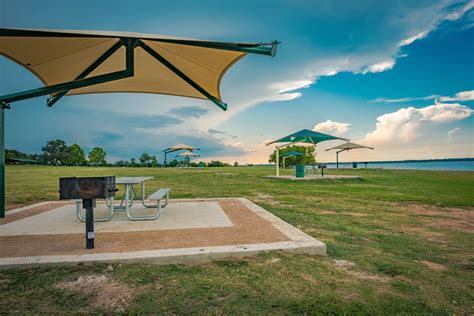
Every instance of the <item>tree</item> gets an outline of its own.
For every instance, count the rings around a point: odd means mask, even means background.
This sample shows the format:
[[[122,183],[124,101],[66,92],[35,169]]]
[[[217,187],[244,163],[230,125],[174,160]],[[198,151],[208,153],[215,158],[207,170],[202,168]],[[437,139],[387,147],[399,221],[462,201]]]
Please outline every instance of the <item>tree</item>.
[[[77,166],[81,166],[86,164],[87,162],[85,154],[83,149],[77,144],[73,144],[66,149],[66,154],[64,160],[64,164],[68,165]]]
[[[292,156],[285,159],[285,167],[296,164],[315,164],[316,162],[314,154],[315,150],[315,146],[304,146],[292,145],[279,150],[279,162],[281,167],[283,161],[282,157],[287,153],[291,151],[295,151],[304,154],[303,156]],[[274,151],[269,158],[270,163],[275,162],[275,156],[276,152]]]
[[[168,163],[166,164],[170,167],[175,167],[179,165],[179,161],[176,159],[174,159]]]
[[[117,160],[119,161],[116,161],[114,165],[118,167],[122,167],[126,166],[126,161],[122,160]]]
[[[234,161],[234,167],[238,167],[239,165],[240,164],[236,161],[235,163]]]
[[[136,165],[136,159],[135,158],[131,158],[130,161],[130,165],[131,167],[135,167]]]
[[[158,161],[155,155],[153,156],[151,156],[151,166],[154,167],[158,167],[159,165]]]
[[[143,153],[140,157],[139,160],[143,166],[150,167],[156,167],[158,164],[158,160],[157,162],[156,156],[152,156],[147,153]]]
[[[209,167],[224,167],[231,166],[227,163],[226,163],[216,160],[218,161],[214,161],[214,160],[210,162],[206,165]]]
[[[30,158],[28,154],[18,151],[14,149],[5,149],[5,159],[18,158],[22,159],[26,159]]]
[[[89,154],[89,162],[91,165],[100,166],[106,165],[106,158],[107,154],[104,149],[103,149],[99,147],[95,147]]]
[[[65,141],[57,139],[55,140],[48,141],[44,147],[42,147],[43,157],[45,163],[50,164],[56,165],[63,164],[65,159],[67,155],[67,151],[68,147]]]

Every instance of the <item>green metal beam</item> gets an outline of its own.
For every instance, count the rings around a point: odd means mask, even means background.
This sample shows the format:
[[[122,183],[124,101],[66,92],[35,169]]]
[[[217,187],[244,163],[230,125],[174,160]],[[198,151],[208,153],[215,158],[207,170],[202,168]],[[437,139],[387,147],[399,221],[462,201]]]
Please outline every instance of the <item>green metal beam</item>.
[[[185,74],[167,60],[145,43],[139,39],[137,45],[144,49],[144,50],[156,59],[166,67],[172,71],[182,79],[202,94],[207,98],[218,106],[225,111],[227,110],[227,104],[221,101],[220,101],[209,93]]]
[[[277,41],[273,41],[269,43],[228,43],[220,42],[200,41],[196,41],[176,39],[152,39],[142,38],[141,40],[160,42],[200,47],[233,51],[270,56],[275,57],[277,49],[277,45],[281,43]]]
[[[183,39],[144,37],[121,37],[116,35],[79,33],[69,32],[62,32],[43,30],[13,29],[0,28],[0,37],[4,36],[14,37],[66,37],[89,38],[129,38],[133,40],[141,39],[142,40],[170,43],[208,48],[236,51],[253,54],[257,54],[275,57],[277,45],[281,43],[277,41],[273,41],[269,43],[241,43],[219,42]]]
[[[0,100],[7,104],[13,102],[19,101],[32,98],[50,94],[65,92],[71,90],[98,84],[134,76],[134,65],[133,58],[134,54],[135,40],[131,39],[125,39],[126,51],[126,69],[121,71],[114,72],[107,74],[95,76],[90,78],[86,78],[58,84],[25,91],[7,95],[0,96]]]
[[[121,39],[111,47],[105,52],[96,60],[88,67],[75,78],[75,80],[83,79],[87,76],[99,66],[106,60],[115,53],[118,49],[124,45],[124,43]],[[56,103],[61,98],[68,93],[68,91],[63,92],[58,93],[47,100],[47,105],[50,107]]]

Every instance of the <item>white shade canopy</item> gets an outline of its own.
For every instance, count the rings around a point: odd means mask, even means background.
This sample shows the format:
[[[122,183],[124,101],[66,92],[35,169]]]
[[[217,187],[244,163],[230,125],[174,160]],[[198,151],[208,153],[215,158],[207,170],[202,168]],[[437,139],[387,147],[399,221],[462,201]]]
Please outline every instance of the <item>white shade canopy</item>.
[[[195,150],[199,150],[199,148],[191,146],[188,145],[183,143],[180,143],[164,150],[166,152],[171,152],[180,150],[184,150],[191,151],[191,152]]]
[[[374,148],[362,145],[349,142],[342,144],[326,150],[326,151],[333,150],[345,150],[360,149],[367,148],[365,149],[370,149],[374,150]]]
[[[198,157],[199,155],[190,151],[186,151],[182,153],[176,156],[189,157]]]

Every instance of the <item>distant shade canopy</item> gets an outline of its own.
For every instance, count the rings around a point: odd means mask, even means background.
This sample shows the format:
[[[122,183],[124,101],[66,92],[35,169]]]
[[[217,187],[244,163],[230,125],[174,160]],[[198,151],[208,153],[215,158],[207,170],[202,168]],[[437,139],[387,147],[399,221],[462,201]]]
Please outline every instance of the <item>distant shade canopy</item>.
[[[187,145],[188,144],[181,143],[173,146],[164,150],[164,152],[172,152],[182,150],[192,151],[191,152],[194,150],[200,150],[199,148]]]
[[[199,155],[190,151],[186,151],[182,153],[176,156],[189,157],[199,157]]]
[[[281,157],[285,157],[298,156],[304,156],[304,154],[300,152],[296,151],[289,151],[291,152],[287,152],[281,155]]]
[[[78,80],[80,74],[103,56],[109,54],[97,67],[82,78],[89,78],[125,70],[127,50],[125,43],[132,43],[133,68],[132,75],[119,80],[113,80],[63,91],[65,95],[114,92],[133,92],[163,94],[221,101],[220,84],[225,72],[237,61],[248,53],[274,56],[278,42],[264,43],[237,43],[215,42],[158,35],[127,32],[27,29],[16,29],[0,28],[0,54],[18,63],[34,74],[47,86]],[[201,91],[184,79],[178,72],[183,74],[200,87]],[[12,98],[1,98],[6,103],[17,101]]]
[[[333,150],[344,150],[361,149],[370,149],[374,150],[374,148],[366,146],[353,143],[349,142],[342,144],[326,150],[326,151]]]
[[[305,143],[316,144],[323,141],[334,140],[341,140],[348,141],[348,139],[338,137],[306,129],[304,129],[289,135],[266,144],[267,146],[274,143]]]

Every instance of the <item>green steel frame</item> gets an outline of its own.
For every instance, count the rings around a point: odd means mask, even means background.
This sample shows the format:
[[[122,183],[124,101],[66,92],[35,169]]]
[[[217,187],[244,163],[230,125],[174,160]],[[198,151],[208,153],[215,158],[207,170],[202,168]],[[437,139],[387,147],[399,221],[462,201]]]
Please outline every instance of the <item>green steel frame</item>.
[[[5,218],[5,110],[10,108],[10,103],[46,95],[51,95],[47,102],[49,108],[71,90],[130,77],[134,76],[134,48],[140,47],[215,104],[223,110],[227,110],[228,105],[209,93],[198,84],[140,39],[135,37],[117,37],[117,42],[112,46],[82,72],[72,81],[43,87],[11,94],[0,96],[0,214],[0,218]],[[277,47],[280,42],[276,41],[269,43],[228,43],[174,39],[142,38],[151,41],[162,42],[201,47],[234,51],[271,56],[275,56]],[[68,33],[28,30],[0,29],[0,36],[49,37],[112,37],[107,35],[93,34]],[[124,45],[126,49],[125,69],[123,70],[87,78],[85,78]]]

